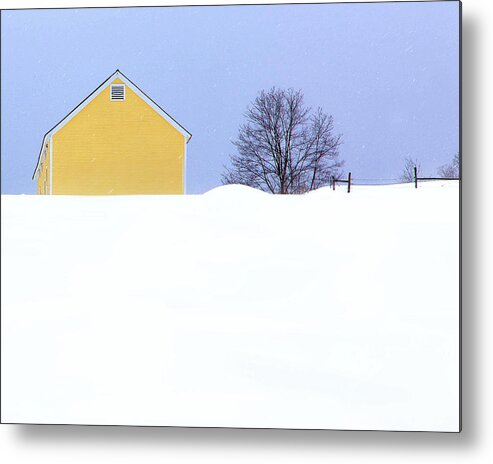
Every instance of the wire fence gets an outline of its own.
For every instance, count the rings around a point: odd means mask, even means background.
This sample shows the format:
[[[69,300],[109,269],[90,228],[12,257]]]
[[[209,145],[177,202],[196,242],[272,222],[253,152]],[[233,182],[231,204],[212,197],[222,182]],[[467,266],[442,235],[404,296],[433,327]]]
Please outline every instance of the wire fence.
[[[389,185],[402,183],[404,182],[400,179],[394,178],[384,178],[386,179],[380,178],[364,179],[362,178],[352,178],[351,182],[352,182],[353,185]]]
[[[460,180],[460,177],[418,177],[417,167],[414,167],[413,174],[413,178],[406,179],[400,178],[353,178],[351,172],[348,173],[347,179],[339,178],[332,176],[330,184],[335,191],[337,184],[347,184],[347,192],[350,193],[351,187],[357,185],[361,186],[384,185],[392,185],[406,183],[414,183],[415,188],[418,189],[418,181],[422,182],[438,180]]]

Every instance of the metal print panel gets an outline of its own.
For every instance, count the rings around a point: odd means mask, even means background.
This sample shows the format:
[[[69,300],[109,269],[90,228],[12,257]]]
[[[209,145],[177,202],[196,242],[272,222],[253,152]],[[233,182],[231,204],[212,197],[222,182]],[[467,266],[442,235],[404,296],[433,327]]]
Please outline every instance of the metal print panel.
[[[5,10],[1,12],[2,287],[1,420],[7,423],[371,430],[459,432],[460,426],[460,2],[453,1],[185,7]]]

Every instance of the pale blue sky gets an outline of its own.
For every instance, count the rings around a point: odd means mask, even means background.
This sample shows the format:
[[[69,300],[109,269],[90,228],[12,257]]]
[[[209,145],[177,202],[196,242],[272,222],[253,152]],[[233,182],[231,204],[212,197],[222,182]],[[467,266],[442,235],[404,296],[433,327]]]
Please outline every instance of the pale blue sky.
[[[35,185],[31,179],[43,135],[118,68],[194,135],[188,146],[187,184],[189,193],[201,193],[220,184],[220,176],[234,148],[231,142],[236,136],[246,108],[260,90],[274,86],[303,89],[307,105],[321,107],[334,116],[336,133],[343,133],[342,157],[355,178],[395,178],[399,176],[404,156],[419,158],[425,174],[435,175],[437,167],[451,160],[459,145],[459,3],[455,1],[431,2],[258,6],[40,10],[1,11],[1,71],[2,125],[1,129],[2,193],[35,193]]]

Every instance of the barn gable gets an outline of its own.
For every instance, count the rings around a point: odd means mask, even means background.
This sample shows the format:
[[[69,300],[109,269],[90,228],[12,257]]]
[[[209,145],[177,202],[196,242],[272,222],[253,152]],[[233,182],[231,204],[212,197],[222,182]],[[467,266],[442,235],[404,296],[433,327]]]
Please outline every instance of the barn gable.
[[[85,99],[53,127],[44,135],[35,170],[33,174],[33,180],[39,176],[44,160],[49,156],[48,149],[50,137],[58,132],[104,91],[110,87],[110,98],[115,100],[125,98],[125,94],[122,95],[122,89],[117,84],[123,84],[133,91],[137,95],[150,107],[181,134],[182,134],[187,144],[191,137],[191,133],[188,131],[166,112],[154,101],[120,71],[117,70],[109,77]]]

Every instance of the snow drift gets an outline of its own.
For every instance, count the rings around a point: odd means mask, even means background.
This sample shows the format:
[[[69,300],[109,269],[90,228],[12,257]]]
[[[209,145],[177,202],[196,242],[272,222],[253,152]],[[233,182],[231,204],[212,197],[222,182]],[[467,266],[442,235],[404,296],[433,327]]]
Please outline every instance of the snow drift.
[[[335,191],[326,188],[299,196],[273,196],[241,186],[225,186],[197,196],[73,197],[51,196],[2,196],[2,418],[5,422],[408,430],[459,430],[459,184],[453,181],[411,185],[354,187],[349,195],[342,186]]]

